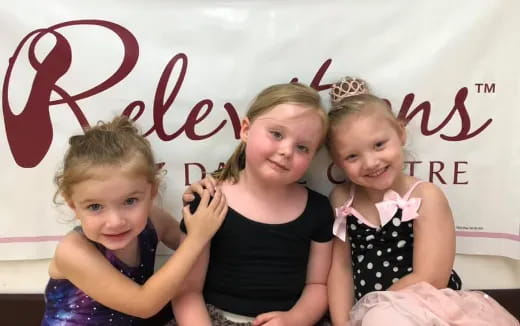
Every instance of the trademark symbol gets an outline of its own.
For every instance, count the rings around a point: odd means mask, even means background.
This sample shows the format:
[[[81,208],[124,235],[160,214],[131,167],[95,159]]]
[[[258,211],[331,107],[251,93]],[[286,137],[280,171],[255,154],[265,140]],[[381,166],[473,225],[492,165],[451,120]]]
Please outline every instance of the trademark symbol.
[[[475,83],[476,89],[478,94],[479,93],[490,94],[494,94],[495,92],[495,83]]]

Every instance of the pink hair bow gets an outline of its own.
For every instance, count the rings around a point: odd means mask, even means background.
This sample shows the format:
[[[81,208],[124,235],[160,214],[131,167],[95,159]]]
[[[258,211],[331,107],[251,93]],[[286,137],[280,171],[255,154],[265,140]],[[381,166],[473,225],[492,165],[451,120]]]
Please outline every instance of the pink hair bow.
[[[407,200],[403,198],[396,192],[392,190],[388,190],[384,196],[384,200],[380,202],[375,204],[376,207],[379,213],[381,224],[383,226],[391,220],[399,208],[403,209],[402,210],[402,214],[401,221],[404,222],[412,220],[419,216],[418,212],[421,202],[421,198],[411,198]]]
[[[352,209],[351,205],[352,203],[352,198],[349,202],[335,209],[335,215],[336,215],[333,226],[333,234],[340,239],[345,242],[346,241],[347,225],[346,217],[352,213]]]

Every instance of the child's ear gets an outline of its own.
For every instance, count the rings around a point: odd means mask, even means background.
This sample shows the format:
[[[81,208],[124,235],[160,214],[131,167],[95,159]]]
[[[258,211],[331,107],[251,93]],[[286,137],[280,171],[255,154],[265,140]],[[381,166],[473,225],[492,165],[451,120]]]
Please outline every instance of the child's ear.
[[[241,125],[240,133],[240,137],[243,142],[247,142],[248,133],[251,125],[250,121],[247,117],[242,120]]]

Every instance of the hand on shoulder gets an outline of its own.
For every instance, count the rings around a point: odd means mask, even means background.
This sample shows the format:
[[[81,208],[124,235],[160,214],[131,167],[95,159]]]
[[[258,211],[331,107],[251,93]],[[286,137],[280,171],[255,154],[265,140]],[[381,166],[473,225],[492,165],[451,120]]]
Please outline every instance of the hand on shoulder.
[[[183,214],[188,236],[195,236],[207,242],[219,228],[223,221],[228,210],[228,206],[224,195],[218,188],[212,198],[210,198],[209,190],[204,190],[199,204],[195,212],[192,214],[188,205],[183,208]]]
[[[183,194],[182,200],[184,205],[188,205],[187,204],[195,199],[194,194],[198,194],[201,198],[202,197],[204,190],[208,190],[212,196],[214,196],[218,184],[217,180],[208,174],[205,178],[199,181],[188,186]]]

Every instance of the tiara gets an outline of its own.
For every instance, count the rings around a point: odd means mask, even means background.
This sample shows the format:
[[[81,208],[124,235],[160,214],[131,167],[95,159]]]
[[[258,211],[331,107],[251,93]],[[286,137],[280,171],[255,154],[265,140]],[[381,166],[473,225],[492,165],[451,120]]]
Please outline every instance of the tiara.
[[[333,84],[330,91],[331,103],[336,104],[345,98],[357,95],[369,93],[367,84],[364,80],[352,77],[343,77],[341,81]]]

